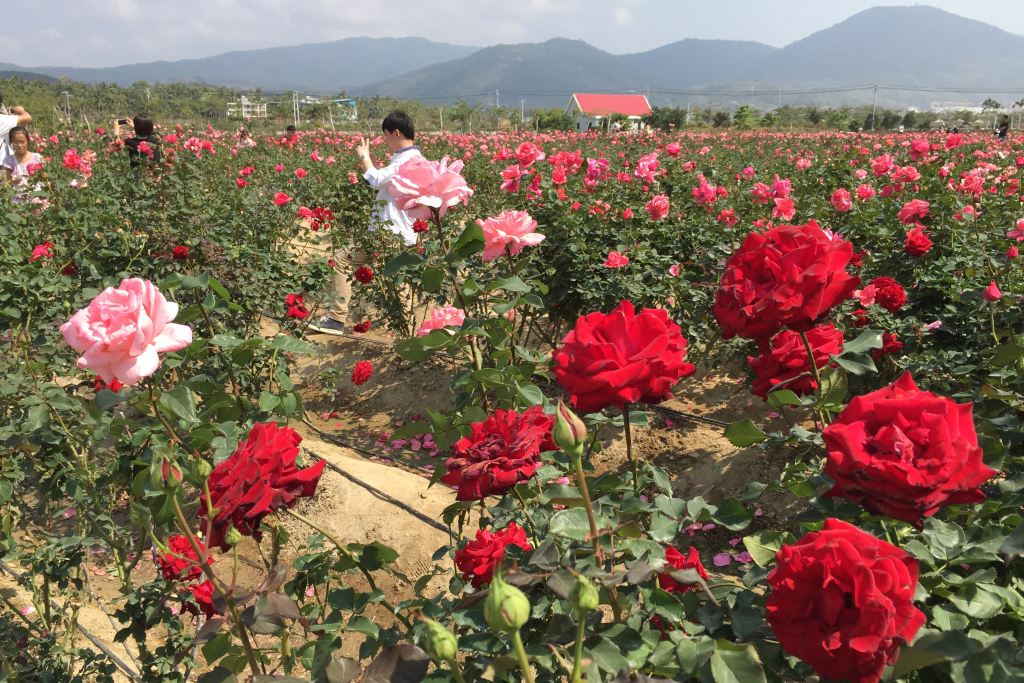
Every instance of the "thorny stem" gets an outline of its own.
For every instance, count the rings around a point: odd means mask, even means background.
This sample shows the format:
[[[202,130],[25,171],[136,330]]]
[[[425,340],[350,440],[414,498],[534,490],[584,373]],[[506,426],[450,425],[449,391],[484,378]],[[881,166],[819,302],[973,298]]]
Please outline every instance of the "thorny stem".
[[[799,332],[808,356],[810,367],[813,373],[816,384],[816,402],[820,404],[822,396],[822,384],[820,372],[816,363],[812,347],[808,338],[805,332]],[[815,411],[821,426],[822,430],[828,425],[830,421],[826,410],[816,408]]]
[[[633,453],[630,414],[630,403],[625,403],[623,409],[624,426],[627,457],[629,461],[632,473],[634,493],[639,496],[639,476],[637,460]]]
[[[571,683],[582,683],[582,657],[586,622],[585,615],[581,613],[578,617],[576,640],[574,652],[574,659]]]

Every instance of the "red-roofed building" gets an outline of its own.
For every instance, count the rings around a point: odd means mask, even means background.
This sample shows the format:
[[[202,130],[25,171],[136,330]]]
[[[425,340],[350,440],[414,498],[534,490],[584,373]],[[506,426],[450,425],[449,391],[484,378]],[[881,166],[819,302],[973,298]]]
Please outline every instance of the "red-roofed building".
[[[646,95],[634,94],[598,94],[574,93],[566,109],[566,113],[575,118],[579,130],[584,131],[590,128],[602,126],[604,120],[613,115],[621,115],[637,123],[643,116],[653,113]]]

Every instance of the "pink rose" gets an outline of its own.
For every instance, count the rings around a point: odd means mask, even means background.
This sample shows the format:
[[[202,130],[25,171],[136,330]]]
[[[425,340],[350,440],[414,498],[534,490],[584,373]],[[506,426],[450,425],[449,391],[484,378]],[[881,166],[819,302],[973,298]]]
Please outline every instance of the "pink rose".
[[[450,163],[448,157],[444,157],[440,162],[432,161],[417,156],[401,165],[390,182],[391,193],[398,207],[415,219],[429,219],[434,209],[441,217],[452,207],[460,203],[467,203],[469,198],[473,193],[460,173],[464,164],[460,159]]]
[[[538,146],[531,142],[523,142],[518,148],[515,155],[517,162],[522,168],[527,168],[535,162],[545,159],[545,154]]]
[[[630,261],[627,256],[617,251],[610,251],[603,265],[608,268],[614,269],[626,266]]]
[[[118,288],[107,288],[91,301],[88,307],[78,311],[60,329],[68,344],[83,355],[76,361],[79,368],[92,370],[107,384],[117,380],[127,385],[133,385],[156,371],[160,363],[158,353],[176,351],[187,347],[192,342],[192,331],[188,326],[170,323],[178,313],[178,304],[167,300],[150,281],[138,278],[123,279]]]
[[[840,212],[847,212],[851,210],[853,206],[851,196],[849,191],[843,188],[839,188],[833,193],[831,199],[831,203],[836,210]]]
[[[416,336],[424,336],[435,329],[443,329],[447,327],[462,327],[466,317],[464,310],[449,305],[440,308],[436,308],[431,311],[431,317],[423,321],[417,330]]]
[[[506,210],[494,217],[476,221],[483,231],[485,246],[482,256],[484,262],[493,260],[504,254],[506,249],[513,255],[518,254],[527,246],[535,246],[545,239],[544,235],[536,232],[537,222],[525,211]]]
[[[669,199],[666,195],[662,194],[656,196],[646,203],[644,208],[652,220],[657,221],[664,217],[669,213],[670,207]]]

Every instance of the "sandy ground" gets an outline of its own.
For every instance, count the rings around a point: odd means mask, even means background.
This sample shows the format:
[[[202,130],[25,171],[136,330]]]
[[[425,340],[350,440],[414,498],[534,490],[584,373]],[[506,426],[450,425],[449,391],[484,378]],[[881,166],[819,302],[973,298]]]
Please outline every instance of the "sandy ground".
[[[337,466],[356,479],[382,491],[437,521],[443,509],[455,500],[453,492],[443,485],[429,487],[429,471],[422,466],[426,453],[394,448],[387,437],[396,427],[430,409],[441,410],[450,407],[449,381],[453,367],[442,362],[410,363],[393,354],[388,337],[371,334],[359,339],[321,335],[310,336],[320,353],[300,361],[295,372],[306,393],[307,424],[300,422],[293,425],[304,437],[303,448]],[[449,541],[449,536],[331,469],[326,469],[314,498],[302,501],[296,509],[346,543],[378,541],[399,551],[397,567],[411,582],[383,575],[379,584],[394,602],[413,596],[412,583],[435,566],[430,557]],[[785,463],[758,449],[736,449],[723,437],[721,428],[697,421],[668,418],[651,413],[651,425],[635,430],[635,451],[670,472],[678,497],[703,496],[712,503],[740,494],[751,481],[772,481]],[[742,376],[701,373],[681,383],[678,394],[666,406],[728,422],[745,416],[763,422],[769,417],[762,403],[751,396]],[[117,627],[109,617],[118,584],[100,565],[90,570],[94,590],[101,598],[98,603],[84,605],[79,617],[81,625],[109,644]],[[623,435],[609,433],[593,463],[599,472],[627,468]],[[764,513],[758,527],[790,516],[798,503],[793,496],[772,494],[759,501]],[[249,559],[240,583],[259,583],[260,571],[252,568],[260,556],[248,540],[241,550]],[[354,386],[350,379],[352,366],[359,360],[370,360],[375,368],[373,376],[364,386]],[[293,533],[293,540],[305,538],[309,528],[282,514],[276,519]],[[433,578],[427,590],[442,592],[447,584],[446,575]],[[134,653],[118,643],[110,647],[129,663]],[[325,434],[357,447],[357,451],[320,438]],[[359,643],[349,640],[340,654],[354,655]],[[709,545],[725,543],[722,533],[703,539]],[[24,600],[8,582],[0,588]],[[361,578],[353,576],[353,586],[362,589]],[[390,617],[386,614],[374,615],[386,622]],[[442,455],[434,457],[434,463],[444,462]]]

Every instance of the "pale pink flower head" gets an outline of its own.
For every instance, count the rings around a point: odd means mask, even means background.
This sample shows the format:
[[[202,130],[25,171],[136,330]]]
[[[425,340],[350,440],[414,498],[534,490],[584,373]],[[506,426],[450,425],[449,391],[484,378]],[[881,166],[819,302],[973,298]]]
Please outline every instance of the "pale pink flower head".
[[[506,249],[513,255],[519,254],[526,246],[535,246],[545,239],[544,235],[536,232],[537,222],[526,211],[506,210],[496,216],[476,221],[483,231],[485,247],[481,257],[484,262],[493,260],[505,253]]]
[[[429,319],[424,320],[417,330],[416,336],[424,336],[435,329],[443,329],[447,327],[461,327],[466,319],[465,310],[449,305],[431,310]]]
[[[1024,217],[1016,222],[1016,227],[1012,230],[1006,233],[1008,238],[1015,239],[1019,242],[1024,241]]]
[[[652,220],[656,221],[668,215],[670,208],[670,202],[666,194],[662,194],[656,196],[647,202],[644,208]]]
[[[405,210],[413,219],[429,219],[434,209],[441,217],[452,207],[460,203],[465,204],[473,193],[460,173],[464,163],[460,160],[449,163],[449,158],[445,157],[440,161],[432,161],[419,156],[406,162],[400,166],[390,182],[390,189],[398,208]]]
[[[160,291],[150,281],[139,278],[123,279],[118,288],[108,287],[91,301],[88,307],[77,311],[60,329],[67,343],[82,354],[77,363],[79,368],[92,370],[107,384],[117,380],[126,385],[132,385],[155,372],[160,364],[159,353],[182,350],[192,342],[192,331],[188,326],[169,322],[176,317],[179,308],[177,303],[167,301]]]

